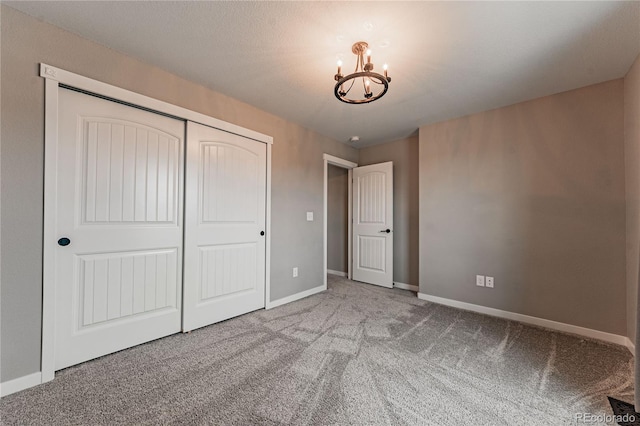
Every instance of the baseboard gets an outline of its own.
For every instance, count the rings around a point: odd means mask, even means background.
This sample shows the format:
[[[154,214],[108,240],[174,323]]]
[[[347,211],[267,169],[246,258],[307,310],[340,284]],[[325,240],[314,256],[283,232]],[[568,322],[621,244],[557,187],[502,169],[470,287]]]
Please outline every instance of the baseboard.
[[[286,304],[302,299],[321,292],[326,290],[326,285],[320,285],[320,286],[286,297],[273,301],[266,303],[266,309],[270,309]]]
[[[345,272],[333,270],[327,269],[327,273],[330,274],[339,276],[343,277],[347,277],[347,273]]]
[[[422,293],[418,293],[418,298],[424,300],[439,304],[496,317],[520,322],[547,328],[554,330],[578,335],[620,345],[628,347],[631,342],[627,337],[615,334],[573,325],[540,318],[473,304],[445,298],[430,295]]]
[[[0,397],[3,397],[40,384],[41,384],[41,372],[37,372],[11,380],[4,382],[0,383]]]
[[[626,340],[625,345],[634,356],[635,356],[635,345],[632,340],[627,337],[625,337]]]
[[[418,292],[419,291],[419,287],[417,286],[404,283],[397,282],[393,282],[393,286],[400,289],[414,291],[414,292]]]

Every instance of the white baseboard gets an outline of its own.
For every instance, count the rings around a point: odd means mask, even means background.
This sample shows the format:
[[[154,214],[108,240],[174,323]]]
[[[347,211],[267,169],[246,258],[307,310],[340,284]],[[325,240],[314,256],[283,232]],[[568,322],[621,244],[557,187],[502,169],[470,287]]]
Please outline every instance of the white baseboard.
[[[347,277],[347,273],[345,272],[333,270],[327,269],[327,273],[330,274],[339,276],[343,277]]]
[[[632,340],[627,337],[625,337],[626,340],[625,345],[634,356],[635,356],[635,345]]]
[[[488,315],[538,326],[595,339],[628,347],[633,344],[627,337],[615,334],[568,324],[526,315],[473,304],[445,298],[430,295],[422,293],[418,293],[418,298],[424,300],[460,309]]]
[[[41,384],[41,372],[37,372],[11,380],[4,382],[0,383],[0,397],[3,397],[40,384]]]
[[[396,288],[417,292],[419,291],[419,287],[414,285],[406,284],[407,283],[394,282],[393,285]]]
[[[270,309],[289,303],[302,299],[326,290],[327,289],[325,285],[321,285],[311,289],[283,298],[270,302],[266,302],[266,309]]]

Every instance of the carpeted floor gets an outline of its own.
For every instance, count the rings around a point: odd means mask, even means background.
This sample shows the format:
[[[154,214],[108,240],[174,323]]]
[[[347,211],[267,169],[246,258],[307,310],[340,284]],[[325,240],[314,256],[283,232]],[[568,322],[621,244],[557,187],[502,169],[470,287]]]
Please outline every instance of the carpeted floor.
[[[86,425],[127,424],[303,425],[307,424],[374,425],[395,424],[426,425],[575,425],[577,414],[611,415],[607,395],[632,402],[632,358],[628,349],[420,301],[413,293],[361,284],[330,276],[328,291],[269,311],[259,311],[183,335],[178,334],[57,372],[55,381],[0,399],[0,423],[25,425],[80,424]]]

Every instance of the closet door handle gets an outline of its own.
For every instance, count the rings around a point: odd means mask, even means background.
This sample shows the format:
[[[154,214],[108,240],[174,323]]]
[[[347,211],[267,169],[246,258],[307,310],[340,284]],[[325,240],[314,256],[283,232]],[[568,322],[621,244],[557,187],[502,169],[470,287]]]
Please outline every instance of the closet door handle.
[[[389,229],[384,230],[378,231],[381,233],[391,233],[391,230]]]
[[[260,233],[261,236],[264,236],[265,234],[264,230],[263,232],[262,230]]]
[[[65,237],[61,238],[57,241],[58,245],[62,246],[66,246],[70,244],[71,242],[69,238]]]

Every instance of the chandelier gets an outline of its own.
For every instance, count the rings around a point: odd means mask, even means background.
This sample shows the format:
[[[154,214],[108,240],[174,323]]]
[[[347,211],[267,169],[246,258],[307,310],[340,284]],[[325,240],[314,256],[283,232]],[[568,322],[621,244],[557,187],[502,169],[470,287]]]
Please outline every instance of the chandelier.
[[[342,61],[338,61],[338,70],[334,77],[337,82],[334,89],[334,94],[338,100],[346,103],[355,104],[360,104],[372,102],[380,98],[385,95],[388,89],[388,85],[391,80],[388,76],[387,65],[385,63],[383,69],[384,75],[374,72],[374,65],[371,61],[371,52],[368,48],[368,43],[361,41],[352,45],[352,51],[357,57],[356,66],[354,72],[345,76],[342,75]],[[366,64],[365,61],[365,52],[366,54]]]

